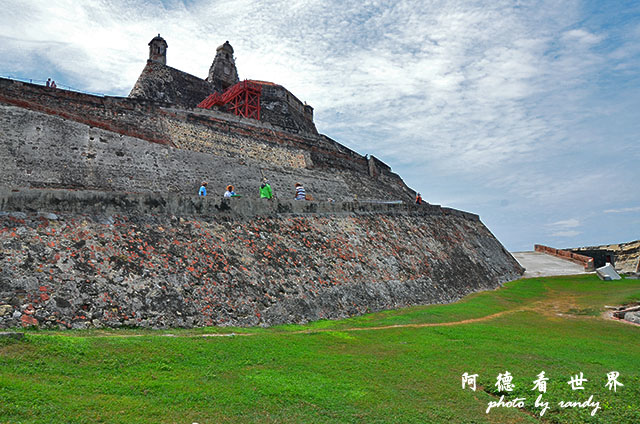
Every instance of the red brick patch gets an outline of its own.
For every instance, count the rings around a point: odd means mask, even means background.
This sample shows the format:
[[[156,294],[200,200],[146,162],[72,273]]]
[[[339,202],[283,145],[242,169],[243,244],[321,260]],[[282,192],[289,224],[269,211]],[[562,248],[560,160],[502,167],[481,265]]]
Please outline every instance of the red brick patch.
[[[38,324],[38,320],[33,317],[29,315],[24,315],[21,317],[22,325],[23,326],[25,327],[30,326],[37,326]]]

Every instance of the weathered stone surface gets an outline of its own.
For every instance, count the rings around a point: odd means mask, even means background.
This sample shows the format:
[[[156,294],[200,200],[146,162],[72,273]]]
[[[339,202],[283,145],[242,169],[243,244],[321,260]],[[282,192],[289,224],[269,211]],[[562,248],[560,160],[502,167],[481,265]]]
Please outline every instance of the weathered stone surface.
[[[49,212],[40,212],[39,215],[40,216],[47,219],[52,220],[57,220],[58,218],[56,214]]]
[[[216,49],[216,55],[210,68],[206,81],[214,85],[220,92],[239,82],[237,69],[235,64],[234,51],[228,40]]]
[[[615,270],[611,264],[608,264],[604,266],[596,269],[596,273],[601,280],[620,280],[621,278],[620,276]]]
[[[89,219],[104,225],[112,225],[114,221],[114,214],[153,213],[172,215],[171,222],[179,220],[182,224],[184,215],[209,217],[220,215],[236,217],[277,216],[281,214],[337,214],[341,215],[356,213],[414,214],[439,216],[448,215],[458,216],[473,221],[479,221],[478,215],[436,205],[424,204],[420,206],[399,203],[347,202],[300,201],[281,199],[268,200],[255,197],[225,198],[218,196],[184,196],[171,193],[138,193],[62,190],[52,190],[32,189],[7,191],[0,189],[0,209],[17,211],[6,215],[17,219],[17,223],[27,218],[26,212],[47,208],[62,212],[85,214],[92,214]],[[20,226],[15,231],[22,236],[28,229],[24,226]]]
[[[571,249],[574,252],[589,256],[594,258],[596,262],[596,266],[602,266],[607,262],[612,262],[614,267],[618,272],[631,273],[631,274],[640,272],[640,240],[630,242],[597,246],[582,247]]]
[[[624,318],[625,320],[633,323],[640,324],[640,312],[627,312],[624,316]]]
[[[0,187],[14,187],[92,189],[111,191],[146,191],[196,193],[201,181],[208,180],[211,193],[222,194],[227,184],[233,184],[241,194],[256,193],[264,172],[278,196],[293,197],[293,184],[299,180],[316,199],[352,200],[355,194],[361,199],[403,200],[412,201],[414,193],[401,179],[382,163],[376,163],[374,177],[371,173],[371,161],[325,136],[293,134],[275,131],[271,125],[210,111],[188,111],[142,103],[129,99],[103,98],[58,90],[54,92],[37,86],[0,79],[0,160],[4,165],[0,170]]]
[[[38,320],[32,316],[30,315],[26,315],[26,314],[21,316],[21,323],[23,327],[32,326],[37,326],[38,324]]]
[[[313,119],[313,107],[306,105],[284,87],[280,85],[258,81],[262,85],[261,104],[261,120],[270,123],[275,126],[286,130],[290,132],[316,134],[317,132]]]
[[[206,80],[202,79],[166,65],[166,60],[155,60],[150,58],[130,93],[129,98],[147,101],[167,103],[183,108],[194,108],[202,101],[215,91],[221,93],[239,81],[231,47],[226,43],[218,48],[217,53]],[[303,103],[289,91],[281,85],[263,81],[251,81],[261,85],[262,90],[260,103],[261,107],[260,120],[290,132],[317,134],[313,119],[313,108]],[[224,107],[216,107],[216,110],[230,112]]]
[[[0,317],[10,315],[13,313],[13,306],[9,305],[0,305]]]
[[[295,120],[273,125],[214,111],[190,110],[152,101],[85,95],[0,79],[0,211],[0,245],[0,305],[11,306],[0,318],[0,327],[30,326],[82,328],[134,326],[154,328],[213,325],[269,325],[346,317],[367,312],[418,304],[450,302],[470,292],[498,287],[501,283],[518,277],[524,271],[475,215],[431,205],[387,204],[391,201],[413,202],[414,193],[384,162],[354,152],[327,137],[285,126],[296,125]],[[270,180],[277,197],[273,202],[256,198],[263,172]],[[282,200],[293,197],[293,184],[300,180],[317,202]],[[313,109],[287,97],[286,109],[308,119]],[[219,197],[228,183],[246,197],[223,200]],[[209,181],[209,196],[203,199],[194,195],[203,179]],[[355,197],[384,203],[347,202]],[[273,91],[276,97],[289,92]]]
[[[180,106],[188,108],[194,107],[214,91],[214,85],[202,79],[156,61],[148,60],[142,72],[129,95],[130,98],[147,100],[157,102],[171,103]]]
[[[358,212],[358,205],[318,204],[314,213],[294,212],[317,202],[262,202],[273,211],[260,210],[259,201],[248,201],[214,213],[174,216],[152,208],[142,214],[142,204],[131,204],[132,214],[113,213],[114,225],[102,225],[87,215],[57,211],[58,221],[50,221],[29,213],[26,218],[0,217],[0,245],[4,251],[0,264],[0,303],[18,306],[17,314],[0,317],[0,327],[23,325],[70,328],[136,326],[156,328],[180,326],[227,325],[268,325],[340,318],[373,311],[418,304],[451,302],[470,292],[499,287],[501,283],[518,277],[523,270],[475,216],[441,208],[423,209],[401,205],[370,205]],[[73,210],[68,199],[62,206]],[[121,212],[130,206],[119,205]]]

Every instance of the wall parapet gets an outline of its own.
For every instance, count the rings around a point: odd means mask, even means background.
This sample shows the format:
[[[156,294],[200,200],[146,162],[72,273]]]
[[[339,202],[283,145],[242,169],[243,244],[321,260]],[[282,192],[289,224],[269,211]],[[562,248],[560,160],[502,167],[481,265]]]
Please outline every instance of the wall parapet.
[[[584,266],[585,271],[594,271],[595,269],[594,262],[593,258],[586,256],[574,253],[567,250],[553,248],[551,247],[536,244],[533,249],[536,251],[572,261],[573,262]]]
[[[175,193],[130,193],[83,190],[41,189],[25,189],[16,191],[0,191],[0,211],[37,212],[55,212],[93,214],[108,214],[129,213],[210,217],[223,215],[241,218],[250,218],[258,216],[321,215],[370,215],[374,214],[395,215],[441,215],[454,216],[473,221],[479,221],[479,216],[472,213],[430,204],[416,205],[409,203],[388,203],[303,201],[276,199],[270,200],[244,197],[227,199],[216,196],[203,197],[182,195]]]

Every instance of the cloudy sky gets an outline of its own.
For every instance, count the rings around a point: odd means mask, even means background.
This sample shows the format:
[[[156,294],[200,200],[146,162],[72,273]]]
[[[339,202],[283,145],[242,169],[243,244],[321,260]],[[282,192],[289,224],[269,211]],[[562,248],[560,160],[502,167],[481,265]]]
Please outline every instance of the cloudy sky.
[[[509,250],[531,250],[534,242],[562,248],[640,240],[640,7],[639,1],[487,0],[408,1],[346,0],[169,0],[165,1],[51,0],[0,0],[0,75],[42,80],[52,76],[60,85],[91,92],[126,96],[146,63],[149,40],[160,33],[168,43],[168,65],[204,78],[215,54],[215,48],[228,39],[234,48],[240,77],[278,82],[314,107],[318,130],[362,154],[373,154],[387,163],[429,202],[475,212]]]

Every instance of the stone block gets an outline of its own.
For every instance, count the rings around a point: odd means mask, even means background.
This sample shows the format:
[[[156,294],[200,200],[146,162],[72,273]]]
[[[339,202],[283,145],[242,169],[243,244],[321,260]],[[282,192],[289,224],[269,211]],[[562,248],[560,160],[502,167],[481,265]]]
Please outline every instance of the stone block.
[[[633,323],[640,324],[640,312],[627,312],[626,314],[625,312],[624,318],[625,320]]]
[[[38,320],[32,316],[24,314],[21,318],[21,322],[23,327],[33,326],[37,326],[38,324]]]
[[[621,279],[620,275],[619,275],[611,264],[608,264],[604,266],[596,269],[596,273],[600,279],[605,281],[614,280],[619,280]]]

